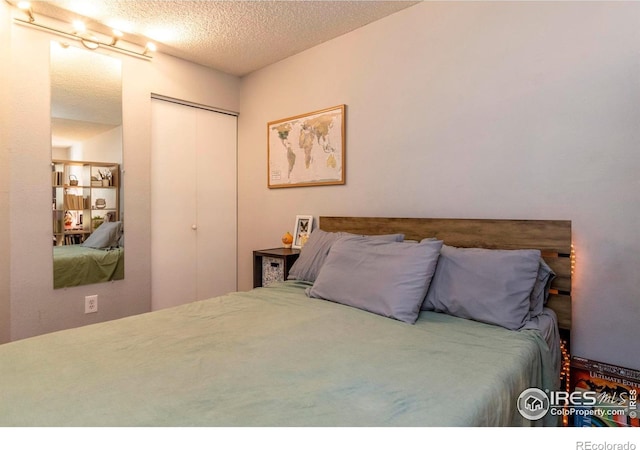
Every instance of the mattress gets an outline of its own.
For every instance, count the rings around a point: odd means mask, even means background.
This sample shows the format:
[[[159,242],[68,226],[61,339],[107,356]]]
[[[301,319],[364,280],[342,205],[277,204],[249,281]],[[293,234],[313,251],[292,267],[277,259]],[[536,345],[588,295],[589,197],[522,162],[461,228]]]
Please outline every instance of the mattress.
[[[528,387],[553,388],[557,385],[556,364],[542,334],[536,330],[515,331],[434,312],[422,312],[414,326],[347,306],[308,297],[303,293],[309,283],[288,281],[245,292],[239,292],[163,310],[17,341],[0,346],[0,426],[422,426],[517,426],[539,425],[521,417],[516,408],[516,398]]]

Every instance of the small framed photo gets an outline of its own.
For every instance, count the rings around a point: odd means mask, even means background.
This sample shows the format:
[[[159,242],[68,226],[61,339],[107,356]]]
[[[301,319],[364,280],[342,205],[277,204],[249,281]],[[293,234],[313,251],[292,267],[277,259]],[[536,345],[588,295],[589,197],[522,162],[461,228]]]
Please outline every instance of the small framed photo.
[[[313,216],[309,215],[297,215],[295,224],[294,229],[295,230],[292,248],[297,249],[301,249],[306,242],[312,230],[313,220]]]

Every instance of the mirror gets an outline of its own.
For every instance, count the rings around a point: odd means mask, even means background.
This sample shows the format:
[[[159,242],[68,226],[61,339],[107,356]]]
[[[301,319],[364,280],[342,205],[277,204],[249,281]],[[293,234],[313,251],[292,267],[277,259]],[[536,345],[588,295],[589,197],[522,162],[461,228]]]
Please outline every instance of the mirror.
[[[52,183],[54,289],[124,279],[123,191],[121,172],[123,150],[122,139],[122,103],[121,60],[105,55],[52,41],[50,50],[51,104]]]

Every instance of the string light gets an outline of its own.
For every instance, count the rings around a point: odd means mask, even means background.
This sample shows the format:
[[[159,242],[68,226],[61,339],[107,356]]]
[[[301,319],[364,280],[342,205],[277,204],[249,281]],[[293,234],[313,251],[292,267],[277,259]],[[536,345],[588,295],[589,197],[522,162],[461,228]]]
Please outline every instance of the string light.
[[[570,378],[571,374],[571,357],[569,352],[567,349],[567,341],[563,337],[560,341],[561,357],[561,365],[560,376],[561,388],[565,387],[564,388],[566,392],[570,394],[571,382]],[[565,427],[569,425],[569,417],[567,414],[563,414],[562,422]],[[569,408],[566,405],[565,408]]]

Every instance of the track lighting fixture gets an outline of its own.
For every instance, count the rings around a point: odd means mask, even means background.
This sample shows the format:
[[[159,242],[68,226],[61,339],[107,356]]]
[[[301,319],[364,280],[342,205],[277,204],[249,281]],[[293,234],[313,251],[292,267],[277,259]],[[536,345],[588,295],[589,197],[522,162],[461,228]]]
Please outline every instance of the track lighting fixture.
[[[13,22],[26,26],[34,28],[60,36],[78,41],[86,48],[91,50],[95,50],[99,48],[104,48],[139,58],[150,60],[152,57],[149,53],[157,51],[154,43],[150,42],[145,46],[143,51],[135,51],[117,45],[124,34],[119,30],[112,30],[112,40],[109,42],[104,42],[91,32],[87,30],[86,26],[83,22],[78,20],[74,21],[72,25],[74,30],[71,32],[61,30],[48,25],[37,23],[32,10],[30,2],[26,1],[21,1],[15,5],[27,15],[27,20],[15,17]]]
[[[28,17],[29,22],[32,23],[35,21],[32,10],[31,11],[31,6],[30,2],[26,1],[20,1],[17,5],[17,7],[26,13]]]

